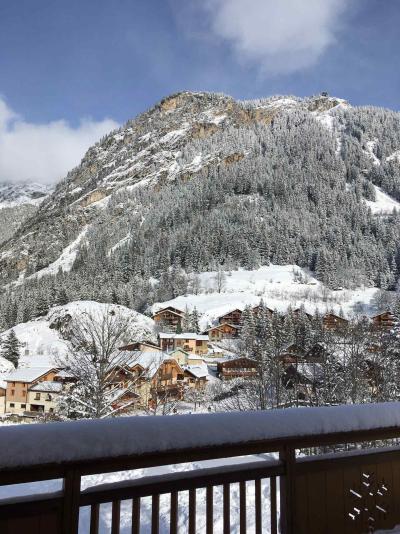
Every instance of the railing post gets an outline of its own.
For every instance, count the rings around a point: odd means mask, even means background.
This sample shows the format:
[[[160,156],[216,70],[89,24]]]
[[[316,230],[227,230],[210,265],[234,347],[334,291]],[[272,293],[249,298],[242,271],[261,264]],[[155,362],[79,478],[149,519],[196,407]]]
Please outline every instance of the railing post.
[[[279,456],[280,460],[284,463],[285,469],[285,475],[280,477],[280,528],[281,534],[295,534],[295,483],[295,449],[286,447],[280,451]]]
[[[62,533],[65,534],[78,534],[79,522],[79,508],[81,480],[81,476],[79,472],[75,470],[70,470],[65,474],[63,487],[64,495]]]

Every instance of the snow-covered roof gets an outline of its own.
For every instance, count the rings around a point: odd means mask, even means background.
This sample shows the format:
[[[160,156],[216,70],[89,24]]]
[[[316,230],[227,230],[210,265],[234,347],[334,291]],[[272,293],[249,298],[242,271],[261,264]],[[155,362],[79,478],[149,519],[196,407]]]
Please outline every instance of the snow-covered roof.
[[[166,333],[160,332],[159,335],[160,339],[186,339],[195,340],[208,341],[209,339],[208,335],[201,334],[191,333],[186,332],[177,334],[175,333]]]
[[[50,381],[42,381],[44,382],[40,382],[29,388],[31,392],[32,391],[51,392],[57,393],[61,391],[62,389],[62,383],[58,382]]]
[[[38,368],[33,367],[31,368],[20,368],[12,372],[6,376],[5,380],[9,382],[25,382],[29,383],[39,378],[52,370],[54,368],[44,368],[42,367]]]
[[[190,373],[197,378],[206,378],[209,374],[208,370],[208,366],[205,364],[201,365],[186,365],[182,366],[182,368]]]
[[[139,365],[145,369],[147,373],[150,377],[154,376],[161,364],[166,360],[171,359],[171,355],[167,353],[158,351],[156,352],[150,352],[132,351],[130,354],[130,358],[128,363],[126,364],[132,367]]]

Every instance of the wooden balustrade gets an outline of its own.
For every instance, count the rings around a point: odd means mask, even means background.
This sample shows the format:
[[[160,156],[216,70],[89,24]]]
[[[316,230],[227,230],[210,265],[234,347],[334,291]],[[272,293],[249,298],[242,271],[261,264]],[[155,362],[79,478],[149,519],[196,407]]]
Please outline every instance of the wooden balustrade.
[[[291,435],[279,438],[176,449],[170,449],[130,455],[63,461],[57,463],[14,467],[0,466],[0,485],[57,479],[63,479],[63,490],[51,494],[23,497],[0,501],[0,533],[5,534],[78,534],[80,509],[90,506],[90,526],[86,534],[99,534],[101,504],[111,503],[111,534],[120,534],[121,504],[129,500],[132,520],[131,533],[139,534],[142,520],[141,507],[144,498],[151,498],[151,533],[160,533],[160,496],[169,496],[169,533],[177,533],[180,508],[179,498],[180,492],[188,492],[187,517],[187,532],[195,534],[199,519],[199,489],[204,490],[205,498],[201,504],[204,510],[203,522],[206,534],[215,533],[216,504],[215,487],[222,488],[222,509],[217,512],[222,517],[224,534],[231,532],[232,526],[238,526],[241,534],[246,533],[248,518],[252,516],[256,534],[265,532],[289,534],[360,534],[367,531],[361,514],[353,513],[355,500],[362,490],[363,481],[372,476],[384,489],[384,502],[375,509],[374,523],[380,528],[392,528],[400,522],[400,448],[396,446],[356,450],[334,454],[321,454],[310,456],[296,455],[296,450],[338,444],[370,442],[400,438],[400,426],[383,426],[378,428],[297,436]],[[169,474],[148,476],[81,489],[82,477],[93,474],[105,473],[189,462],[229,458],[248,455],[248,460],[235,463],[222,463],[214,467],[202,467],[188,471],[175,471]],[[238,484],[238,519],[232,516],[232,484]],[[265,457],[255,460],[253,454],[276,452],[276,460]],[[250,505],[248,481],[252,481],[253,494]],[[265,506],[269,508],[269,519],[265,521]],[[195,424],[197,415],[190,419]]]

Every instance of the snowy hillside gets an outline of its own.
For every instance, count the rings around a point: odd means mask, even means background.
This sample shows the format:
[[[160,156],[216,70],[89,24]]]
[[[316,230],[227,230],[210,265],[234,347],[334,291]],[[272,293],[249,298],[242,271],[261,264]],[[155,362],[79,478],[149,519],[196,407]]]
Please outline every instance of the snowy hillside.
[[[29,322],[16,325],[14,331],[18,339],[22,344],[20,366],[35,367],[54,365],[59,357],[65,355],[67,350],[68,326],[71,320],[90,315],[96,318],[106,311],[120,314],[125,318],[129,318],[129,328],[127,332],[126,342],[138,339],[154,339],[153,320],[143,315],[122,306],[88,301],[80,301],[52,308],[46,316]],[[0,341],[4,339],[10,330],[0,333]]]
[[[221,292],[217,292],[217,272],[208,272],[199,274],[200,284],[199,294],[191,294],[180,296],[168,301],[154,304],[152,308],[153,312],[167,306],[172,306],[182,310],[192,311],[195,306],[201,316],[201,328],[204,329],[215,321],[220,316],[236,308],[243,309],[246,305],[255,306],[262,300],[268,307],[283,313],[290,306],[294,309],[303,305],[308,313],[314,313],[317,308],[321,312],[332,310],[350,316],[360,312],[367,313],[373,313],[371,302],[377,290],[376,288],[361,288],[357,290],[342,290],[330,291],[307,272],[295,265],[280,266],[276,265],[270,265],[254,270],[227,271]]]
[[[29,204],[35,206],[39,206],[42,201],[51,193],[51,187],[41,184],[34,183],[18,184],[4,183],[0,185],[0,209],[11,208]]]
[[[373,214],[380,215],[384,215],[391,214],[395,208],[400,213],[400,202],[399,202],[392,198],[380,188],[376,186],[374,186],[376,197],[376,201],[371,201],[367,200],[365,201],[368,206],[371,210]]]

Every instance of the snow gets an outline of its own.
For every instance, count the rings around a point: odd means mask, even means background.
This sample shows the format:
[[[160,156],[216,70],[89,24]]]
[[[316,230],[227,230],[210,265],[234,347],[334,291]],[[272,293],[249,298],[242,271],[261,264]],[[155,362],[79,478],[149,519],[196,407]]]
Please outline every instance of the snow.
[[[107,311],[118,313],[129,319],[129,329],[126,342],[131,342],[137,340],[146,339],[155,341],[154,326],[153,320],[137,312],[123,306],[100,303],[92,301],[75,301],[63,306],[53,307],[46,316],[29,322],[16,325],[13,329],[22,346],[19,367],[52,367],[57,366],[57,361],[67,355],[68,347],[66,341],[63,337],[63,333],[57,328],[58,324],[64,324],[64,329],[68,330],[68,323],[71,318],[80,318],[90,314],[95,317]],[[0,343],[11,332],[8,330],[0,334]],[[0,359],[0,373],[2,370],[2,363]]]
[[[18,468],[41,464],[56,464],[80,461],[92,461],[102,458],[116,458],[120,456],[139,456],[173,450],[177,452],[192,448],[236,445],[254,442],[296,438],[323,434],[391,428],[400,426],[400,402],[309,408],[292,408],[281,410],[149,417],[128,417],[104,420],[92,420],[47,424],[23,425],[1,428],[2,454],[0,458],[0,468]],[[30,447],[25,445],[29,439]]]
[[[392,198],[380,188],[374,185],[376,196],[376,201],[365,200],[367,206],[371,209],[372,213],[377,215],[390,214],[393,212],[393,208],[400,212],[400,202],[399,202]]]
[[[364,151],[367,156],[372,160],[373,165],[378,166],[381,164],[380,160],[377,158],[374,152],[375,147],[377,146],[378,141],[376,138],[374,139],[366,142],[366,147]]]
[[[30,383],[37,379],[46,373],[46,372],[51,370],[51,367],[47,369],[43,367],[35,368],[34,366],[29,368],[19,368],[6,376],[6,381],[19,382],[25,382]]]
[[[226,284],[220,293],[217,292],[215,280],[216,272],[207,272],[199,274],[201,290],[197,295],[192,294],[182,295],[168,301],[156,303],[152,306],[153,313],[158,310],[170,306],[183,310],[187,308],[190,313],[195,307],[200,315],[200,327],[203,331],[216,322],[217,318],[237,308],[242,310],[247,306],[257,306],[262,298],[265,305],[284,314],[290,306],[295,309],[303,305],[306,312],[313,314],[317,309],[322,313],[332,310],[339,315],[343,314],[350,317],[356,313],[356,309],[363,308],[363,312],[368,313],[373,312],[371,302],[378,290],[377,288],[361,288],[354,290],[328,290],[322,283],[318,281],[307,271],[295,265],[268,265],[255,270],[226,271]],[[301,275],[303,284],[299,282],[295,274]]]
[[[37,384],[36,384],[29,389],[32,391],[49,392],[53,392],[57,393],[61,392],[63,386],[61,382],[49,381],[43,381]]]
[[[398,150],[386,158],[386,161],[389,162],[393,161],[399,163],[400,163],[400,150]]]
[[[175,142],[186,134],[188,129],[189,124],[185,124],[182,128],[177,130],[173,130],[169,132],[160,138],[159,141],[160,144],[171,143],[175,143]]]
[[[43,201],[51,192],[51,187],[41,184],[34,183],[26,184],[16,184],[6,183],[4,184],[0,184],[0,209],[17,207],[29,204],[35,206],[39,206]]]
[[[89,226],[85,226],[74,241],[63,250],[59,258],[51,264],[28,277],[28,279],[33,278],[40,278],[44,276],[51,275],[55,275],[60,271],[67,272],[71,271],[72,267],[77,255],[80,246],[87,233]]]
[[[201,335],[199,334],[186,332],[178,334],[172,333],[161,333],[160,331],[159,336],[162,339],[180,339],[185,340],[183,339],[195,340],[208,341],[209,339],[208,335]]]

